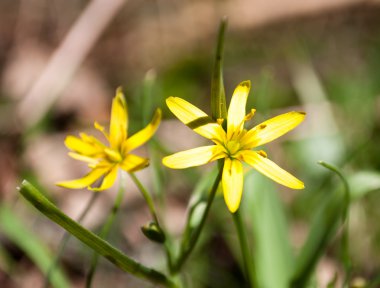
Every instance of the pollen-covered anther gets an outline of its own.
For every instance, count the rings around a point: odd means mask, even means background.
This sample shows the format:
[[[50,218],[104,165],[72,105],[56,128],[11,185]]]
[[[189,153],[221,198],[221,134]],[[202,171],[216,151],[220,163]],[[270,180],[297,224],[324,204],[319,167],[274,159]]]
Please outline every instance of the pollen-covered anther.
[[[94,123],[94,128],[101,132],[107,140],[109,140],[109,136],[105,129],[105,127],[101,125],[96,121]]]
[[[94,128],[102,132],[106,130],[105,129],[104,126],[100,125],[96,120],[94,123]]]
[[[262,130],[263,129],[264,129],[268,126],[265,124],[261,124],[261,126],[260,124],[258,128]]]
[[[267,153],[265,151],[261,150],[257,151],[257,153],[261,156],[265,158],[267,158]]]
[[[221,125],[223,124],[224,120],[223,118],[218,118],[217,121],[218,124]]]
[[[244,121],[249,121],[254,115],[256,111],[256,109],[251,109],[251,111],[245,116]]]

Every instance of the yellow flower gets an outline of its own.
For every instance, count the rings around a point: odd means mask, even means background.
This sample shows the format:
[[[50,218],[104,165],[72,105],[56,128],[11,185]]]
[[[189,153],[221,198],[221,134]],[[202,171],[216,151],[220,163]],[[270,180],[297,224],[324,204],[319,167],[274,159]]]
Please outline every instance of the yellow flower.
[[[224,158],[224,166],[222,176],[222,187],[225,201],[229,210],[233,213],[239,208],[243,189],[243,171],[242,162],[245,162],[266,176],[283,185],[295,189],[303,189],[305,184],[268,159],[264,150],[256,151],[252,149],[274,140],[298,126],[305,119],[305,112],[289,112],[270,119],[249,130],[244,129],[244,122],[252,118],[255,112],[253,108],[246,116],[245,108],[250,88],[250,81],[244,81],[238,85],[233,94],[227,115],[227,132],[223,129],[222,125],[223,120],[213,121],[207,114],[183,99],[176,97],[169,97],[166,101],[169,108],[178,119],[197,133],[214,142],[214,145],[200,147],[176,153],[163,159],[163,164],[170,168],[180,169],[202,165],[218,159]]]
[[[78,189],[87,187],[91,190],[100,191],[110,188],[114,183],[117,177],[118,169],[120,168],[128,172],[133,172],[144,168],[149,165],[149,160],[130,153],[131,151],[147,142],[153,135],[157,129],[161,120],[161,110],[157,109],[151,122],[143,129],[130,137],[127,136],[128,124],[128,118],[127,103],[120,87],[118,88],[112,103],[110,126],[108,135],[103,126],[95,122],[94,125],[97,130],[101,131],[109,143],[109,146],[104,144],[93,136],[84,133],[80,133],[80,138],[73,136],[68,136],[65,140],[65,145],[73,152],[69,152],[69,156],[75,159],[86,162],[91,170],[87,175],[79,179],[57,183],[57,185],[67,188],[74,189]],[[90,186],[102,177],[103,179],[100,186],[95,188]]]

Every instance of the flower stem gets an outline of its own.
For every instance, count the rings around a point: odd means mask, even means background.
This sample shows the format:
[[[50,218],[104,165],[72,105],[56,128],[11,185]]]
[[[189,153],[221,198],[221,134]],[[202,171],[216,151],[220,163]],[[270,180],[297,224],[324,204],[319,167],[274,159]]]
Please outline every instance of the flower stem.
[[[247,236],[244,229],[242,219],[240,212],[240,210],[237,210],[236,212],[232,214],[234,222],[237,232],[241,249],[243,261],[245,272],[249,286],[250,287],[257,287],[254,284],[252,272],[254,274],[253,263],[247,241]]]
[[[58,252],[51,266],[50,265],[46,278],[45,276],[44,288],[48,288],[49,286],[50,280],[54,271],[58,264],[61,258],[69,240],[71,236],[71,234],[66,231],[61,239],[59,247]],[[99,193],[92,193],[92,195],[85,208],[82,212],[77,220],[78,223],[81,223],[89,211],[92,206],[99,195]]]
[[[159,225],[159,223],[153,200],[150,194],[145,188],[138,178],[136,177],[134,173],[129,173],[129,174],[136,185],[142,194],[148,206],[150,212],[155,222]]]
[[[194,248],[197,242],[203,228],[208,215],[218,187],[222,176],[223,168],[224,164],[222,164],[219,169],[219,172],[216,178],[211,190],[207,201],[207,205],[204,211],[200,222],[198,226],[194,230],[191,234],[187,245],[181,247],[180,255],[177,260],[173,265],[172,273],[178,273],[189,256]]]
[[[126,173],[122,172],[117,196],[116,197],[114,204],[108,217],[105,224],[103,226],[101,231],[99,235],[101,238],[106,239],[109,233],[113,223],[121,205],[124,196],[125,188],[125,174]],[[92,256],[92,257],[90,269],[87,275],[86,280],[86,288],[90,288],[92,284],[93,277],[95,273],[97,267],[99,256],[99,255],[95,250]]]
[[[166,231],[164,231],[159,222],[157,214],[153,200],[150,194],[141,182],[136,176],[134,173],[129,173],[129,174],[136,185],[142,194],[148,206],[150,212],[155,222],[158,226],[161,231],[166,235],[166,239],[164,243],[165,252],[167,260],[167,264],[169,271],[171,271],[173,266],[171,243],[170,238],[167,237],[168,235]]]

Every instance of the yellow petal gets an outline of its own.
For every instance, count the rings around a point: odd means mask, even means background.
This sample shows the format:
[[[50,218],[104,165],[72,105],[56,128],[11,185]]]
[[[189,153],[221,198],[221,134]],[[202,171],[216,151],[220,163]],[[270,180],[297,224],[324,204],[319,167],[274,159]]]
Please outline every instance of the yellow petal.
[[[88,187],[89,190],[96,191],[102,191],[110,188],[114,183],[117,177],[118,171],[118,165],[114,165],[114,166],[110,171],[104,178],[100,186],[101,187]]]
[[[221,125],[216,123],[210,123],[196,128],[194,128],[193,131],[208,139],[212,140],[216,143],[224,143],[226,138],[226,133],[223,129]]]
[[[143,129],[133,135],[124,142],[123,147],[123,153],[126,153],[142,145],[146,142],[153,136],[157,129],[160,123],[161,119],[161,110],[157,109],[155,113],[151,122]]]
[[[243,81],[238,85],[233,94],[231,100],[228,111],[227,120],[227,136],[230,140],[233,134],[238,134],[242,131],[246,114],[245,112],[246,108],[246,104],[251,85],[250,81]]]
[[[223,142],[225,133],[222,127],[217,123],[212,120],[208,115],[198,108],[185,100],[178,97],[170,97],[166,99],[167,105],[173,114],[182,122],[197,133],[208,139],[215,139]]]
[[[94,183],[96,181],[109,171],[111,169],[108,167],[104,167],[100,168],[95,168],[82,178],[74,180],[60,182],[55,184],[57,185],[65,188],[74,189],[79,189],[87,187]]]
[[[65,142],[66,147],[67,147],[71,150],[83,155],[88,156],[92,156],[102,152],[102,148],[100,146],[96,145],[93,144],[83,140],[83,138],[81,139],[77,137],[70,135],[66,137]]]
[[[218,145],[213,145],[209,146],[205,146],[192,149],[176,153],[169,156],[163,158],[162,162],[166,166],[173,169],[180,169],[197,166],[203,165],[212,161],[225,157],[222,148]]]
[[[280,167],[272,161],[262,156],[258,153],[254,151],[245,151],[241,153],[241,155],[243,161],[250,165],[258,171],[274,181],[278,183],[293,189],[304,189],[304,183]]]
[[[131,154],[128,154],[120,165],[120,167],[124,170],[128,172],[134,172],[142,169],[148,166],[149,164],[149,159],[143,158],[139,156]]]
[[[92,145],[96,147],[101,150],[102,149],[106,147],[104,144],[95,137],[82,132],[81,134],[80,132],[80,136],[83,141]]]
[[[99,161],[95,158],[90,157],[82,155],[77,153],[71,152],[69,152],[68,155],[74,159],[77,160],[81,161],[86,162],[92,165],[96,165],[98,162]]]
[[[305,118],[305,113],[292,111],[275,117],[268,120],[260,124],[248,131],[246,135],[241,139],[243,145],[247,147],[247,148],[251,148],[262,145],[271,141],[283,135],[293,129],[301,123]]]
[[[243,188],[243,169],[242,165],[240,161],[235,159],[225,158],[224,165],[222,177],[222,183],[223,191],[225,202],[230,212],[232,213],[236,212],[239,207],[241,200]]]
[[[111,148],[116,149],[120,149],[122,143],[127,137],[128,119],[127,106],[125,98],[120,87],[117,90],[116,95],[113,99],[111,112],[110,129],[109,137]]]

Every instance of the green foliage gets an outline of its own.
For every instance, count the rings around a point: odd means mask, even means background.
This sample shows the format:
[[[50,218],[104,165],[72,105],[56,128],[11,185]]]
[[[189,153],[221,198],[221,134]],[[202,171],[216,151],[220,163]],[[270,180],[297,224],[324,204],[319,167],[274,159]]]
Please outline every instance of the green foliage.
[[[351,197],[352,201],[359,200],[363,197],[368,193],[373,192],[380,190],[380,173],[376,171],[361,171],[354,174],[350,177],[349,176],[348,180],[350,187]]]
[[[31,260],[37,265],[45,275],[54,261],[54,257],[43,242],[36,236],[34,232],[28,229],[28,228],[8,206],[2,205],[0,208],[0,226],[1,232],[26,253]],[[62,270],[57,268],[51,276],[51,282],[54,288],[68,288],[70,285]]]
[[[334,236],[340,223],[342,214],[345,208],[344,195],[343,191],[341,189],[331,192],[327,191],[324,201],[320,204],[312,221],[308,237],[297,258],[295,270],[292,279],[292,287],[298,288],[299,287],[306,287],[306,285],[311,276],[318,261],[325,252],[326,247]]]
[[[200,178],[201,170],[191,169],[183,173],[188,181],[183,186],[191,184],[196,187],[188,206],[186,223],[182,235],[170,235],[160,217],[166,206],[166,184],[172,180],[161,164],[161,157],[170,153],[156,138],[149,145],[149,156],[153,173],[152,179],[155,195],[159,196],[160,205],[156,216],[155,203],[144,187],[142,192],[154,221],[144,227],[143,232],[148,238],[163,244],[156,246],[165,249],[170,277],[138,263],[70,219],[41,195],[40,191],[25,181],[20,192],[39,210],[94,250],[95,255],[102,255],[124,271],[141,278],[167,286],[175,286],[173,278],[179,283],[179,274],[185,278],[184,284],[212,287],[213,282],[218,287],[223,284],[227,287],[242,286],[243,272],[248,267],[247,279],[252,278],[256,288],[317,287],[315,269],[331,243],[342,240],[344,258],[334,255],[342,266],[348,281],[350,273],[347,224],[350,204],[380,189],[379,159],[379,128],[376,110],[379,90],[379,41],[375,41],[369,53],[364,53],[369,62],[365,64],[352,57],[354,69],[345,68],[344,51],[333,56],[339,67],[330,60],[320,61],[325,52],[325,44],[310,37],[300,46],[297,39],[287,40],[287,50],[272,40],[260,42],[260,37],[235,36],[228,46],[231,56],[230,64],[223,72],[224,50],[224,40],[227,22],[224,18],[220,26],[211,81],[211,111],[214,119],[226,117],[226,103],[223,73],[227,73],[227,89],[236,85],[236,80],[252,79],[254,84],[248,106],[258,108],[258,112],[252,122],[265,118],[275,110],[293,105],[298,109],[307,108],[309,125],[310,131],[295,136],[296,141],[286,141],[284,154],[274,149],[268,152],[278,153],[291,168],[297,168],[301,179],[305,180],[307,190],[296,195],[295,203],[282,203],[282,193],[293,193],[288,190],[279,192],[276,185],[255,172],[247,173],[241,211],[242,218],[235,221],[239,232],[230,228],[232,221],[223,203],[211,211],[211,215],[217,218],[228,214],[228,221],[214,225],[213,218],[206,222],[212,202],[217,191],[220,178],[214,171]],[[205,52],[195,56],[186,56],[176,62],[157,77],[152,70],[148,72],[139,92],[132,95],[130,112],[135,121],[130,121],[132,131],[145,126],[155,106],[164,106],[166,96],[194,97],[205,108],[209,95],[208,78],[209,62]],[[0,207],[1,231],[14,243],[45,273],[53,260],[43,243],[30,231],[6,205]],[[291,217],[299,217],[304,221],[311,219],[307,238],[300,250],[294,253],[289,238]],[[349,195],[327,171],[319,168],[315,163],[319,158],[338,164],[352,173],[348,178]],[[240,270],[234,274],[215,269],[215,259],[207,259],[208,253],[191,258],[195,246],[200,251],[215,249],[225,253],[226,262],[236,260],[239,264],[227,263]],[[30,137],[42,131],[52,132],[55,128],[51,123],[54,115],[48,114],[42,122],[24,135],[25,146]],[[12,262],[5,251],[0,250],[0,267],[7,272],[11,270]],[[58,269],[52,278],[53,287],[68,287],[67,281]],[[305,67],[311,73],[313,82],[297,79]],[[180,202],[189,196],[184,193],[193,189],[184,189],[175,193],[176,201]],[[212,247],[214,242],[198,241],[201,233],[209,235],[209,240],[218,239],[216,247]],[[245,246],[244,239],[247,235],[248,243],[241,256],[237,234],[246,234],[239,237],[241,246]],[[288,37],[274,33],[272,37],[265,32],[264,39]],[[336,273],[328,285],[333,288],[338,281]],[[323,92],[322,98],[314,97],[317,89]],[[178,237],[180,250],[174,253],[176,241]],[[296,216],[291,213],[298,209],[294,206],[303,206]],[[369,287],[377,287],[379,280],[375,280]],[[219,282],[210,280],[210,276],[219,278]],[[283,53],[288,61],[284,66]],[[193,265],[185,265],[189,258]],[[215,227],[228,226],[221,229],[223,233]],[[299,89],[299,83],[307,90]],[[337,234],[342,227],[342,236]],[[231,260],[229,253],[236,257]],[[224,246],[228,241],[229,249]],[[291,161],[297,161],[293,167]]]
[[[214,69],[212,74],[211,89],[211,115],[214,120],[227,118],[227,108],[225,94],[225,90],[223,80],[223,63],[224,41],[224,37],[227,26],[227,18],[224,18],[221,22],[218,35],[217,46],[214,65]]]
[[[245,181],[244,208],[244,212],[251,221],[253,236],[251,240],[251,244],[254,248],[254,259],[257,275],[258,287],[279,288],[284,288],[289,287],[290,277],[294,264],[292,253],[288,236],[288,229],[284,212],[273,182],[255,172],[248,174]]]
[[[165,275],[153,269],[146,267],[130,258],[90,231],[86,229],[70,218],[61,211],[44,196],[34,187],[26,181],[24,181],[21,186],[20,191],[24,198],[30,202],[36,208],[47,217],[62,227],[85,244],[119,268],[124,271],[141,278],[146,279],[152,282],[170,287],[175,287],[174,283],[169,280]]]

